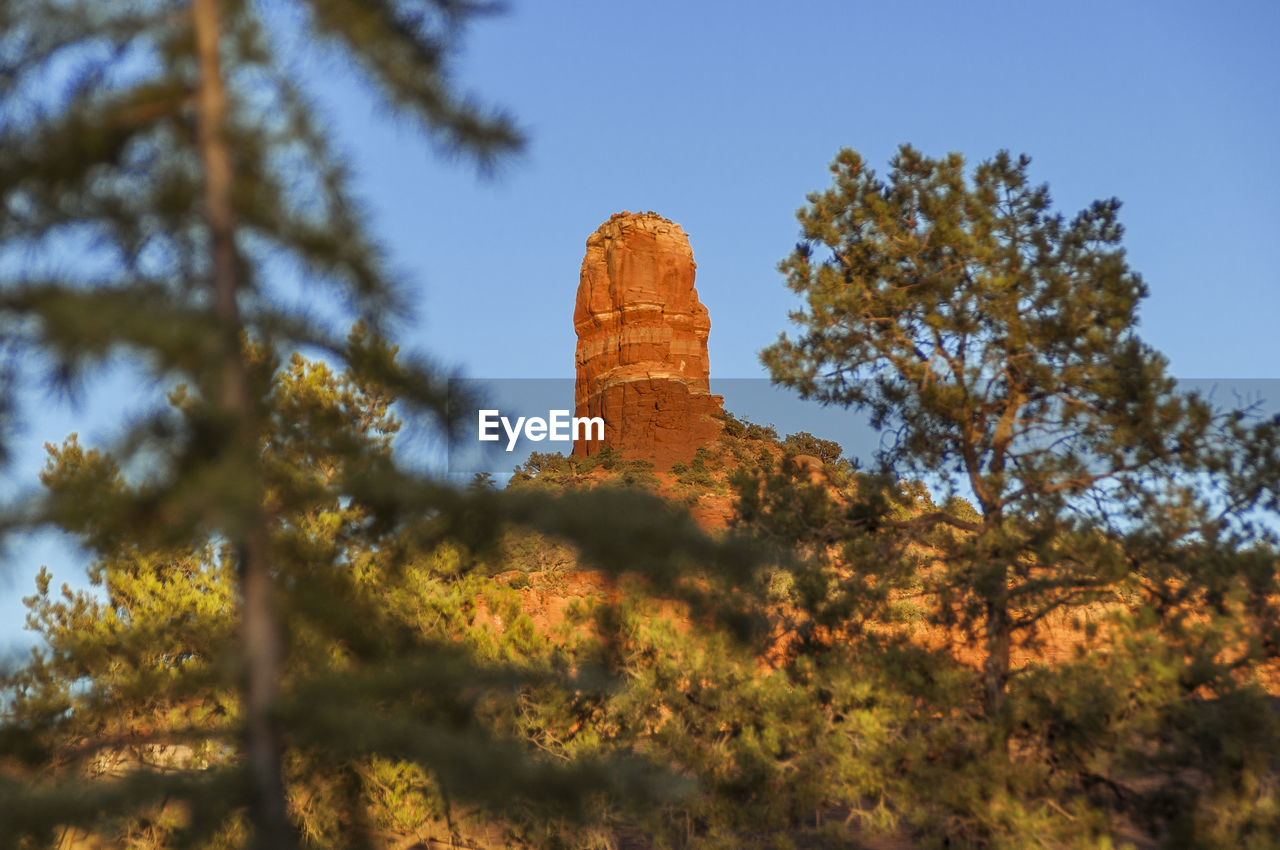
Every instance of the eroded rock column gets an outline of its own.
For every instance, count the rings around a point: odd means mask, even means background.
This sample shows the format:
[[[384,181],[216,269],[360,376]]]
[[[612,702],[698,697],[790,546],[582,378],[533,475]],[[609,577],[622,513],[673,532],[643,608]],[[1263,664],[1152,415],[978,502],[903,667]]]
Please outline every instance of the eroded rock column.
[[[711,321],[693,286],[696,267],[688,238],[679,225],[653,213],[633,214],[626,212],[615,214],[587,239],[573,323],[577,334],[575,416],[604,418],[605,440],[576,442],[573,454],[590,455],[609,445],[627,456],[652,460],[660,468],[690,460],[698,448],[716,439],[722,428],[722,397],[710,395],[707,344]]]

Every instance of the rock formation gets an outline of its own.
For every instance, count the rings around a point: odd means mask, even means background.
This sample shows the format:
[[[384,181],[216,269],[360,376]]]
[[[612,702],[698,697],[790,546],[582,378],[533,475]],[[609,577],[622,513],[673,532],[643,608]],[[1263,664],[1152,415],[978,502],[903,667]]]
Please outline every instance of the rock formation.
[[[604,441],[578,441],[573,449],[575,455],[590,455],[609,445],[626,456],[651,460],[662,470],[677,461],[689,462],[698,448],[716,439],[722,429],[722,397],[710,395],[707,341],[710,328],[709,316],[694,287],[695,264],[688,238],[680,226],[654,213],[634,214],[624,212],[613,215],[587,239],[573,321],[578,338],[576,357],[575,417],[603,417],[606,431]]]

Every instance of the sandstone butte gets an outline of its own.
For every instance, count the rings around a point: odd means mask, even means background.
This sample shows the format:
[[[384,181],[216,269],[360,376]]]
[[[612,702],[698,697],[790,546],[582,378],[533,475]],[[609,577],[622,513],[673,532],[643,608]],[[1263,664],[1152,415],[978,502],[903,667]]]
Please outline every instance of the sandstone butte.
[[[698,448],[714,441],[722,431],[723,398],[710,394],[708,352],[709,316],[694,287],[696,265],[688,238],[680,226],[652,212],[634,214],[623,211],[612,216],[587,239],[574,315],[577,336],[576,361],[575,417],[602,417],[606,425],[603,441],[576,441],[574,455],[593,455],[606,446],[618,450],[624,457],[651,460],[658,469],[669,469],[674,462],[689,462]]]

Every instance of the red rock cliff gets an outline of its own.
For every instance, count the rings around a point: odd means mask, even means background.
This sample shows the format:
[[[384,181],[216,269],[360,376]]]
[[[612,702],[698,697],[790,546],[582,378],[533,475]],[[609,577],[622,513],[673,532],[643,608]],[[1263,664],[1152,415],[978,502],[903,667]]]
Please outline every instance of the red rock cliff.
[[[694,289],[695,264],[688,238],[679,225],[653,213],[637,214],[615,213],[587,239],[574,317],[577,340],[576,416],[602,417],[607,425],[603,442],[578,441],[573,454],[590,455],[609,445],[632,457],[653,460],[659,468],[690,460],[698,448],[714,440],[721,430],[722,397],[710,395],[707,342],[710,326],[708,312]]]

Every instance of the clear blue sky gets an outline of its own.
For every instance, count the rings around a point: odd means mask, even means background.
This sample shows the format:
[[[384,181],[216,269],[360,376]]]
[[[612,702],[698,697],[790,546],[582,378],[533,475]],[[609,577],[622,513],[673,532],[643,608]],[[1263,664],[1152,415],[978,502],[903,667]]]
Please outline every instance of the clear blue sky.
[[[571,375],[573,362],[572,305],[586,236],[614,211],[652,209],[684,225],[699,263],[698,288],[710,311],[712,377],[759,376],[757,351],[776,337],[796,303],[774,268],[798,236],[794,215],[806,193],[828,185],[827,165],[840,146],[854,147],[883,171],[897,146],[906,141],[935,156],[955,150],[976,162],[1003,148],[1033,156],[1032,177],[1049,183],[1058,206],[1070,215],[1096,198],[1119,196],[1131,260],[1153,290],[1142,312],[1142,332],[1185,377],[1280,377],[1269,339],[1280,308],[1280,276],[1270,248],[1280,235],[1280,3],[1003,2],[673,2],[611,3],[554,1],[515,3],[510,15],[481,23],[467,41],[457,77],[482,97],[509,107],[529,133],[529,150],[491,183],[421,152],[412,135],[385,123],[354,88],[334,88],[335,122],[357,161],[365,191],[395,257],[424,286],[415,342],[482,377]]]
[[[1280,6],[1273,2],[882,2],[601,2],[597,0],[516,0],[505,16],[481,21],[468,35],[455,70],[460,87],[509,110],[528,134],[528,150],[485,181],[462,163],[444,161],[333,68],[314,80],[355,166],[360,191],[395,263],[415,284],[420,313],[402,341],[478,378],[572,376],[574,341],[571,317],[585,239],[611,212],[652,209],[681,224],[690,235],[698,267],[698,289],[712,319],[710,350],[713,379],[763,376],[756,353],[786,327],[786,312],[798,305],[774,268],[798,238],[794,214],[807,193],[828,185],[827,164],[842,145],[856,149],[882,172],[899,143],[909,142],[932,156],[958,150],[975,162],[1003,148],[1033,156],[1032,177],[1050,184],[1057,207],[1070,215],[1096,198],[1119,196],[1130,259],[1153,293],[1142,309],[1141,334],[1170,358],[1175,375],[1191,378],[1280,378],[1273,330],[1280,313],[1280,277],[1273,247],[1280,242]],[[39,446],[73,431],[102,438],[125,405],[116,386],[93,393],[77,408],[41,408],[23,435],[5,490],[31,479],[43,461]],[[49,562],[58,581],[77,579],[77,567],[59,547],[13,549],[0,582],[0,648],[13,632],[39,560]]]

